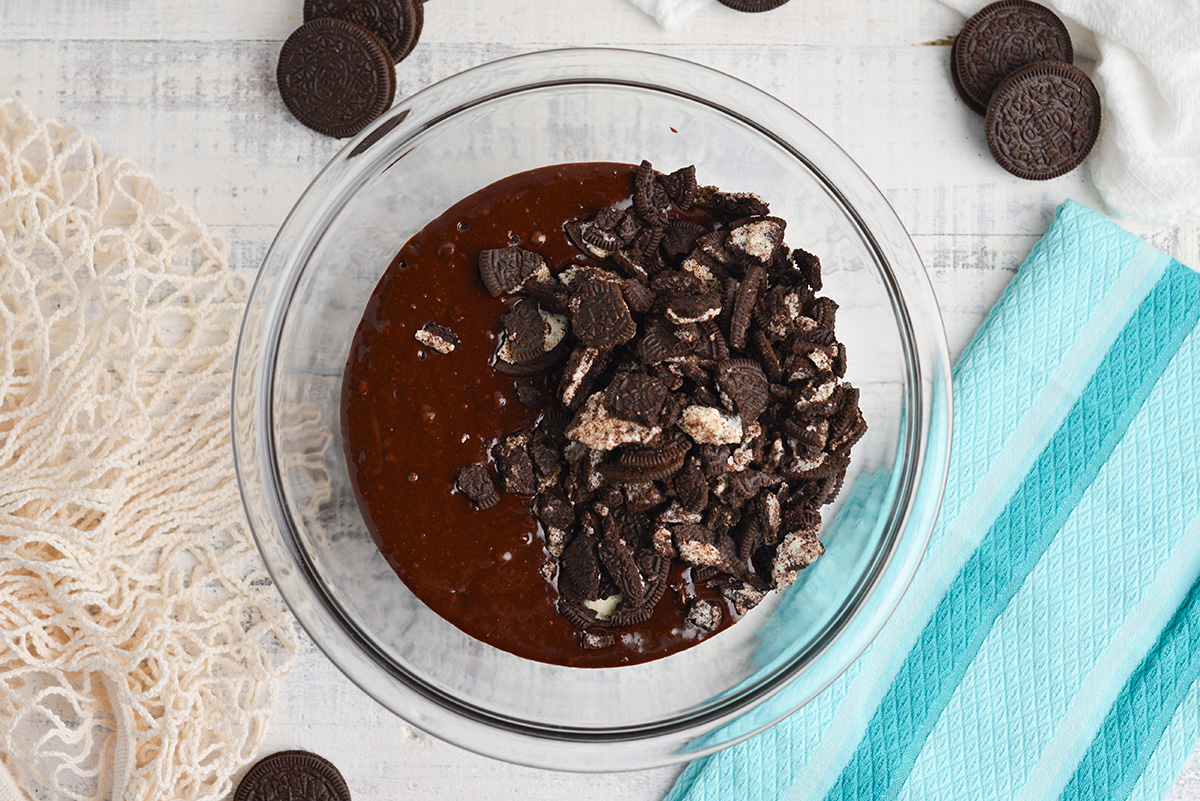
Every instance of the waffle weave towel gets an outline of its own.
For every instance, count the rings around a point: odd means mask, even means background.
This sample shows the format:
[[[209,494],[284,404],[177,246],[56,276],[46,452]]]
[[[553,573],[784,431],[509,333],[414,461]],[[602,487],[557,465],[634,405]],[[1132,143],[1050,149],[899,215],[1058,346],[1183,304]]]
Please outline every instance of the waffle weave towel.
[[[945,501],[927,555],[899,608],[864,655],[826,691],[783,722],[742,744],[687,766],[668,801],[775,801],[1025,799],[1162,799],[1200,736],[1200,359],[1200,276],[1083,206],[1068,201],[980,330],[955,370],[955,437]]]

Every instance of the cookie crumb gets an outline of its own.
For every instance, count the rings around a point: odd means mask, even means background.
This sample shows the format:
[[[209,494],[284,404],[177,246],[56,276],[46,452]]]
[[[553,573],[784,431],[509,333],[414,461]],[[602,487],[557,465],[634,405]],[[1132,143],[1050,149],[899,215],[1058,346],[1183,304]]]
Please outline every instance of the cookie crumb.
[[[742,421],[738,416],[725,413],[721,409],[710,406],[692,405],[685,408],[678,426],[698,444],[735,444],[741,442],[743,433]]]
[[[459,337],[450,329],[434,322],[430,322],[414,333],[414,339],[433,350],[442,354],[448,354],[454,351],[459,343]]]

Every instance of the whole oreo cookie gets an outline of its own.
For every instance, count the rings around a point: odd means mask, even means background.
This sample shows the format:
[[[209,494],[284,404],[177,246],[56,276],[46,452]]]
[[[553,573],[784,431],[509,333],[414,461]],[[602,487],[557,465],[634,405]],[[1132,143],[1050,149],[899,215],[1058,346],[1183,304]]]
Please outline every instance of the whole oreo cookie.
[[[419,0],[304,0],[304,18],[306,22],[322,18],[336,18],[359,25],[371,31],[383,41],[394,61],[399,62],[411,53],[423,24],[423,8]]]
[[[383,43],[373,34],[361,26],[338,19],[321,18],[304,23],[284,42],[277,68],[277,81],[284,104],[300,122],[321,133],[340,138],[353,136],[389,108],[394,98],[396,86],[393,62]]]
[[[333,764],[318,755],[303,751],[294,750],[275,753],[257,762],[241,781],[232,801],[350,801],[350,792],[341,774]]]
[[[724,5],[738,11],[750,13],[770,11],[785,4],[789,0],[718,0]]]
[[[986,104],[979,103],[974,98],[964,87],[960,78],[958,63],[958,49],[962,36],[955,38],[951,48],[950,71],[953,85],[957,93],[967,107],[978,114],[985,115],[987,110]]]
[[[424,11],[424,0],[413,0],[413,4],[415,11],[415,22],[412,40],[407,49],[397,58],[397,62],[407,57],[413,50],[417,44],[423,31],[423,27],[425,18]]]
[[[1065,174],[1079,165],[1092,149],[1098,135],[1101,119],[1101,105],[1097,90],[1086,74],[1072,65],[1054,61],[1042,61],[1024,67],[1011,75],[997,88],[989,104],[985,124],[989,148],[996,161],[1010,173],[1029,180],[1045,180]]]
[[[956,89],[966,104],[976,112],[984,114],[991,95],[1005,79],[1017,69],[1038,61],[1049,60],[1069,63],[1073,62],[1073,49],[1069,34],[1064,24],[1052,11],[1030,0],[1000,0],[987,6],[968,20],[955,40],[951,53],[951,70]]]

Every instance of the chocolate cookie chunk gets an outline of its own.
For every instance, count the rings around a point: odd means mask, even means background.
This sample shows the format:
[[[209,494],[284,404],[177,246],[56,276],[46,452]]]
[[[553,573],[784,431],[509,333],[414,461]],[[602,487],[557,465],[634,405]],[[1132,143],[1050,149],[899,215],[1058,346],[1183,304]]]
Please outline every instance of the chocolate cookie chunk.
[[[304,9],[305,22],[321,18],[336,18],[359,25],[371,31],[383,41],[394,61],[399,62],[411,52],[418,34],[419,18],[423,19],[422,4],[417,0],[305,0]]]
[[[683,467],[673,478],[673,487],[678,501],[685,510],[696,513],[703,512],[708,503],[709,493],[708,484],[698,459],[692,456]]]
[[[667,213],[671,199],[648,161],[643,161],[635,176],[633,203],[635,211],[647,224],[658,227],[666,226],[668,220]]]
[[[277,82],[282,99],[289,110],[301,123],[325,135],[341,138],[355,135],[390,107],[394,97],[396,85],[392,59],[380,39],[363,27],[342,20],[323,18],[305,23],[286,40],[280,54],[277,70]]]
[[[333,764],[318,755],[298,750],[292,750],[274,753],[257,762],[242,779],[234,796],[234,801],[320,801],[350,801],[350,792],[341,774]]]
[[[611,348],[628,341],[636,334],[636,327],[624,298],[616,285],[605,282],[590,282],[583,285],[572,299],[572,329],[576,336],[588,346],[603,349]]]
[[[812,290],[818,291],[822,289],[821,265],[818,257],[801,249],[795,249],[792,253],[792,260],[795,268]]]
[[[430,322],[414,333],[414,338],[419,342],[442,354],[452,353],[459,343],[457,335],[450,329],[434,322]]]
[[[687,613],[687,621],[707,631],[716,631],[720,626],[722,615],[720,607],[711,601],[703,600],[692,601]]]
[[[987,6],[968,20],[953,44],[951,68],[956,88],[969,107],[981,114],[985,113],[990,97],[1003,81],[1019,68],[1038,61],[1051,60],[1072,63],[1073,49],[1069,34],[1064,24],[1052,11],[1030,0],[1000,0]]]
[[[521,364],[531,362],[545,353],[546,321],[539,312],[536,303],[530,300],[522,299],[515,304],[508,313],[502,316],[501,323],[505,336],[507,362]]]
[[[499,496],[492,478],[486,467],[483,463],[475,463],[459,470],[457,474],[455,488],[469,498],[479,510],[488,510],[499,502]]]
[[[514,292],[522,288],[526,281],[544,262],[538,254],[513,246],[501,248],[485,250],[479,255],[478,267],[481,279],[489,293],[494,296]]]
[[[596,540],[586,534],[581,533],[572,539],[565,548],[561,561],[564,577],[567,581],[568,586],[563,586],[563,590],[572,591],[583,599],[599,598],[602,578]]]
[[[665,230],[661,245],[664,252],[669,258],[676,259],[681,258],[691,252],[698,238],[706,233],[707,229],[695,223],[684,220],[672,220]]]
[[[783,5],[789,0],[718,0],[723,4],[738,11],[752,13],[770,11]]]
[[[745,348],[745,340],[751,320],[751,314],[759,294],[767,279],[766,272],[759,265],[753,264],[747,269],[746,276],[739,286],[730,320],[730,326],[729,345],[740,350]]]
[[[636,607],[642,604],[646,587],[635,561],[633,549],[618,534],[606,535],[599,543],[597,550],[602,564],[627,601]]]
[[[724,360],[717,365],[717,378],[721,389],[733,400],[737,413],[747,422],[753,422],[765,411],[769,398],[769,384],[767,378],[759,364],[748,358],[739,358]]]
[[[517,494],[532,495],[537,492],[537,483],[533,461],[526,447],[530,441],[530,434],[526,431],[518,431],[492,447],[492,454],[505,492]]]
[[[1061,62],[1043,61],[1024,67],[1005,80],[996,91],[989,104],[986,125],[988,146],[995,160],[1010,173],[1029,180],[1045,180],[1063,175],[1078,166],[1090,152],[1098,135],[1101,119],[1100,97],[1091,80],[1078,68]]]
[[[660,181],[670,198],[677,208],[683,211],[690,209],[693,203],[698,186],[696,178],[696,170],[694,165],[690,165],[667,175],[660,176]]]
[[[648,426],[656,425],[668,394],[667,389],[660,380],[648,375],[625,372],[615,376],[606,391],[605,403],[613,414],[620,418]]]
[[[695,201],[697,205],[717,211],[729,219],[733,219],[756,216],[767,216],[770,212],[769,204],[761,197],[754,193],[748,192],[724,192],[713,186],[699,186],[695,194]]]

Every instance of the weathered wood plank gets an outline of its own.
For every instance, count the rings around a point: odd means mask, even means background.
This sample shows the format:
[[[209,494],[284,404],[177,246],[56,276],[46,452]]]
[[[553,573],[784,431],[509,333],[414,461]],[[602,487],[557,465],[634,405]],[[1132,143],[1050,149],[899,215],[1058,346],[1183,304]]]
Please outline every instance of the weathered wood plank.
[[[738,41],[767,45],[781,43],[837,44],[841,45],[895,43],[915,44],[951,35],[963,18],[956,13],[932,2],[904,3],[851,0],[835,3],[792,3],[767,17],[741,14],[714,3],[668,31],[624,0],[589,0],[582,18],[579,4],[557,0],[435,0],[428,8],[422,42],[432,44],[550,46],[635,45],[655,43],[717,44]],[[302,20],[303,0],[212,0],[199,6],[187,0],[156,0],[152,3],[129,0],[0,0],[0,19],[5,20],[4,39],[192,41],[282,41]]]
[[[264,754],[295,747],[318,751],[341,769],[356,801],[386,801],[408,797],[425,801],[491,801],[495,799],[571,799],[577,801],[647,800],[662,798],[681,768],[673,767],[637,772],[583,775],[525,768],[504,763],[465,751],[410,727],[358,690],[307,639],[293,672],[281,686],[276,713],[262,750]]]
[[[340,147],[339,143],[308,131],[288,116],[272,83],[278,44],[258,42],[233,43],[27,40],[0,43],[0,76],[40,113],[70,119],[99,138],[108,151],[130,156],[214,224],[250,223],[276,226],[315,173]],[[707,64],[755,82],[803,112],[847,150],[884,191],[911,232],[918,234],[1037,234],[1046,228],[1055,206],[1064,196],[1099,203],[1083,170],[1050,182],[1028,183],[1005,174],[987,155],[980,120],[962,107],[945,76],[945,47],[680,46],[654,49]],[[506,46],[483,48],[450,44],[430,47],[399,69],[401,95],[480,62],[524,49]],[[872,84],[861,79],[865,75],[910,75],[906,83]]]

